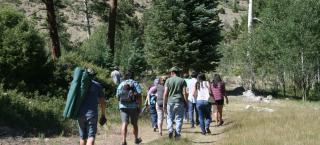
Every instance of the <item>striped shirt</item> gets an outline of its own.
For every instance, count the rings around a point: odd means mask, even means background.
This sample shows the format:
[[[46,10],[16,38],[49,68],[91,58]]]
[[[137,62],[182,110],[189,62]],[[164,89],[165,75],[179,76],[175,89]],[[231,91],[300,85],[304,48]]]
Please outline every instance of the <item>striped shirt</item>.
[[[225,86],[224,83],[218,83],[215,87],[213,83],[211,83],[211,91],[213,95],[215,100],[219,100],[224,99],[224,96],[226,96]]]

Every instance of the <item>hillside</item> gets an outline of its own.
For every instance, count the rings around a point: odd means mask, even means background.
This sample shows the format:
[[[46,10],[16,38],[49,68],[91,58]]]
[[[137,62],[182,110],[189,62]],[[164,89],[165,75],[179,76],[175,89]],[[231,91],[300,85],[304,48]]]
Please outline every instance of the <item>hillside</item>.
[[[60,15],[66,19],[64,26],[67,30],[67,33],[71,34],[70,40],[73,42],[81,42],[87,38],[87,34],[85,28],[85,13],[82,11],[80,11],[84,5],[82,0],[74,0],[63,8],[64,9],[59,9]],[[35,19],[37,26],[41,31],[46,32],[45,25],[46,14],[45,11],[45,6],[41,3],[28,0],[19,0],[20,2],[13,1],[7,0],[0,0],[0,2],[4,2],[13,3],[17,5],[30,19]],[[239,0],[239,6],[240,10],[238,13],[234,13],[230,7],[230,4],[221,4],[220,8],[223,8],[225,13],[219,15],[225,29],[228,29],[233,26],[233,23],[235,19],[241,20],[241,16],[246,15],[246,11],[240,11],[242,10],[246,10],[247,4],[247,0]],[[141,19],[143,15],[144,10],[150,7],[152,0],[134,0],[135,4],[136,11],[135,15]],[[102,24],[102,19],[93,13],[90,18],[90,23],[92,27],[92,32],[98,26]]]

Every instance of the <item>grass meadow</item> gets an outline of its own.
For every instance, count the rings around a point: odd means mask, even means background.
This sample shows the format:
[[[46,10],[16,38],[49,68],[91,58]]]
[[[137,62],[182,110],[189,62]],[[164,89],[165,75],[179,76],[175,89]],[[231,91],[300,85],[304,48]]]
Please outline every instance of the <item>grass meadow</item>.
[[[243,100],[238,98],[233,98],[230,106],[226,106],[227,117],[233,122],[233,125],[225,129],[225,137],[217,144],[226,145],[320,145],[320,136],[320,103],[314,103],[298,101],[282,100],[275,100],[270,103],[257,103],[243,102]],[[247,104],[257,107],[262,107],[274,109],[275,111],[271,113],[269,112],[259,112],[254,109],[248,110],[244,109]]]

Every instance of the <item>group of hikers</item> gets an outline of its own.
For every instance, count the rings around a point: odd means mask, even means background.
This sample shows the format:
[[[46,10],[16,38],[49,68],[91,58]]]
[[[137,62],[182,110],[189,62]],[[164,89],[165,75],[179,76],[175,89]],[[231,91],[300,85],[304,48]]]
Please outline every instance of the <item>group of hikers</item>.
[[[147,92],[147,96],[144,105],[148,106],[152,125],[154,132],[158,131],[162,137],[163,126],[163,122],[165,118],[168,131],[169,138],[180,138],[184,117],[191,124],[191,128],[199,125],[201,130],[201,134],[211,133],[210,128],[210,123],[213,121],[211,116],[215,117],[216,126],[221,126],[224,122],[222,118],[222,110],[225,99],[228,104],[228,98],[226,94],[224,82],[218,74],[214,74],[212,81],[207,80],[204,73],[191,72],[191,79],[188,74],[183,74],[184,78],[180,77],[181,73],[181,69],[177,67],[172,67],[170,70],[170,77],[166,76],[162,76],[155,79],[153,83],[149,88]],[[122,145],[127,145],[127,130],[129,123],[133,126],[134,143],[137,144],[141,143],[142,141],[138,134],[139,130],[138,124],[139,114],[143,111],[139,108],[142,104],[142,89],[138,81],[134,80],[134,73],[131,71],[126,72],[123,78],[117,67],[116,66],[111,74],[112,81],[117,85],[116,96],[119,101],[120,118],[122,123],[121,126]],[[97,123],[103,125],[107,122],[105,115],[105,104],[103,90],[101,85],[93,79],[85,99],[81,106],[77,121],[78,122],[80,138],[80,145],[89,145],[94,144],[95,137],[97,130]],[[97,74],[92,69],[88,69],[89,74],[93,76]],[[98,103],[101,111],[99,122],[98,119]],[[213,114],[213,110],[217,110]]]

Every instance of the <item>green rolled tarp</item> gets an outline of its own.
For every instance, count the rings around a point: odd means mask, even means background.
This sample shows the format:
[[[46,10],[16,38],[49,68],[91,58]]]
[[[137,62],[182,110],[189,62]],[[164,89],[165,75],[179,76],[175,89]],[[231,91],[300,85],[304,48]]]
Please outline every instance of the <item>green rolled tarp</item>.
[[[89,75],[85,69],[78,67],[76,68],[75,69],[73,75],[73,79],[70,86],[68,93],[64,111],[63,114],[63,115],[65,118],[69,118],[76,119],[78,115],[79,111],[80,108],[86,96],[86,95],[91,83],[91,79]]]

